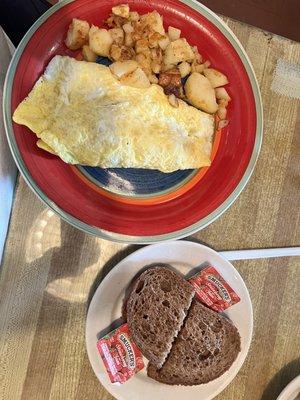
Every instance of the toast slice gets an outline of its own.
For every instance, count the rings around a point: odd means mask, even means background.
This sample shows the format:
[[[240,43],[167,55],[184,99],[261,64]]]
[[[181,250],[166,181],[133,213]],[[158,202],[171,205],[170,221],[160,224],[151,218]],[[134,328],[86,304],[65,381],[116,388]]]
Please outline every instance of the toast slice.
[[[155,367],[160,368],[164,362],[171,349],[173,341],[177,336],[182,326],[194,296],[194,288],[181,276],[167,267],[169,266],[156,266],[147,270],[141,274],[133,286],[132,290],[127,302],[127,320],[131,334],[133,339],[144,355]]]
[[[209,309],[204,306],[196,300],[194,300],[190,309],[185,323],[172,347],[170,354],[160,370],[153,363],[149,363],[147,372],[149,377],[166,384],[175,385],[196,385],[206,383],[217,378],[229,369],[240,351],[241,342],[239,333],[231,321],[216,312]]]

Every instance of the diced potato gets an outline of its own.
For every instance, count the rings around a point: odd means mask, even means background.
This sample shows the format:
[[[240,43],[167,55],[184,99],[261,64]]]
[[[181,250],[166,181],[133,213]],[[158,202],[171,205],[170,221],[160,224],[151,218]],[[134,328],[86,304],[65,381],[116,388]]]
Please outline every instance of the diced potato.
[[[204,76],[194,71],[189,77],[185,85],[185,92],[188,102],[197,108],[209,113],[215,113],[218,109],[218,105],[215,97],[215,93],[208,79]]]
[[[95,26],[90,27],[89,36],[89,46],[93,52],[97,54],[98,55],[108,57],[110,52],[110,48],[113,42],[112,36],[110,34],[107,29],[100,29]]]
[[[203,72],[205,68],[204,64],[198,64],[197,62],[193,62],[191,66],[191,71],[194,72],[203,73]]]
[[[140,17],[138,13],[139,12],[132,11],[134,12],[129,12],[129,20],[134,22],[138,21]]]
[[[95,62],[97,58],[97,54],[96,54],[90,49],[88,45],[84,45],[82,49],[82,53],[84,61]]]
[[[154,33],[150,33],[148,39],[149,43],[149,47],[154,48],[158,46],[159,45],[159,41],[164,38],[164,36],[157,32],[152,32]]]
[[[113,43],[111,46],[110,51],[109,57],[113,60],[116,61],[120,60],[121,56],[121,47],[116,44]]]
[[[219,108],[221,106],[226,107],[228,106],[229,100],[225,99],[218,99],[217,102],[219,104]]]
[[[210,82],[213,88],[219,87],[224,85],[228,83],[228,80],[226,76],[220,72],[212,68],[208,68],[203,71],[204,74]]]
[[[81,48],[82,46],[88,42],[89,32],[90,27],[87,21],[85,21],[78,19],[74,18],[69,26],[66,39],[65,38],[65,43],[68,48],[72,50],[76,50]]]
[[[137,40],[135,44],[135,49],[136,53],[142,53],[148,50],[149,50],[149,43],[147,39],[139,39],[141,40]]]
[[[161,64],[157,63],[156,61],[152,61],[151,63],[151,67],[152,71],[154,74],[158,74],[161,70]]]
[[[153,11],[153,12],[143,15],[140,17],[143,24],[144,25],[148,25],[150,28],[152,30],[161,34],[161,35],[165,35],[165,31],[163,25],[163,19],[161,15],[156,11]]]
[[[171,26],[169,26],[168,29],[168,35],[171,41],[174,41],[180,38],[181,30],[173,27]]]
[[[120,62],[121,61],[119,61],[112,63],[109,67],[112,73],[118,77],[119,78],[120,78],[131,73],[137,69],[138,67],[138,65],[136,61],[134,60],[128,60]]]
[[[163,55],[161,48],[157,47],[155,48],[150,49],[150,52],[152,60],[157,63],[160,64],[162,63]]]
[[[152,73],[151,64],[151,60],[150,55],[144,53],[140,53],[136,55],[135,59],[141,68],[142,68],[146,75],[150,75]]]
[[[135,71],[128,75],[121,78],[120,82],[126,85],[132,86],[138,88],[147,88],[150,86],[150,82],[147,76],[143,71],[141,68],[137,68]]]
[[[132,33],[126,33],[125,36],[125,46],[129,47],[133,47],[134,45],[133,36],[132,38]]]
[[[112,13],[117,16],[119,16],[123,18],[129,18],[129,5],[127,4],[123,4],[113,7],[112,8]]]
[[[191,65],[185,61],[181,63],[180,63],[178,67],[179,70],[182,78],[186,77],[191,71]]]
[[[166,37],[164,38],[160,40],[159,40],[158,44],[161,49],[164,50],[166,49],[170,42],[170,41],[169,37]]]
[[[226,107],[221,106],[220,108],[219,106],[217,113],[218,117],[222,120],[225,120],[226,119],[227,111]]]
[[[217,87],[219,88],[215,88],[215,90],[216,98],[220,100],[227,100],[227,102],[231,100],[231,99],[228,93],[225,88],[221,87]]]
[[[131,23],[129,22],[123,25],[123,29],[125,33],[131,33],[135,30],[134,29]]]
[[[114,29],[109,29],[108,31],[110,34],[114,43],[116,43],[118,45],[122,45],[124,42],[124,32],[122,28],[112,28]]]
[[[135,53],[133,49],[129,47],[122,45],[124,46],[119,46],[113,43],[111,46],[109,55],[110,59],[114,60],[115,61],[121,61],[130,60],[134,58],[135,57]]]
[[[230,120],[226,120],[226,119],[224,120],[220,120],[218,124],[218,129],[222,129],[228,125],[229,121]]]
[[[187,61],[193,61],[194,57],[194,54],[191,47],[186,40],[187,39],[181,38],[170,43],[167,47],[165,51],[164,58],[164,63],[167,64],[176,64],[180,62]]]
[[[193,48],[192,48],[195,55],[195,61],[199,64],[201,64],[203,60],[203,58],[200,53],[199,54],[198,48],[197,46],[193,46]]]

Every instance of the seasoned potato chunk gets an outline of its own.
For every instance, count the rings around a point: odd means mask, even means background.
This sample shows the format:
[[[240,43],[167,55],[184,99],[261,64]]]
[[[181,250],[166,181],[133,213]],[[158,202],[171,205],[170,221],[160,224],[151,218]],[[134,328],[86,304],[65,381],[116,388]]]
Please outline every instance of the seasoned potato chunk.
[[[217,87],[219,88],[215,88],[215,90],[216,98],[220,100],[230,101],[231,99],[228,93],[225,88],[221,87]]]
[[[123,4],[113,7],[112,8],[112,13],[117,16],[119,16],[123,18],[129,18],[129,5],[127,4]]]
[[[157,11],[153,11],[153,12],[143,15],[140,18],[144,26],[147,25],[153,31],[160,33],[161,35],[165,35],[165,31],[163,25],[163,21],[162,17]]]
[[[98,55],[103,56],[109,56],[110,48],[113,42],[112,36],[110,34],[108,30],[104,29],[100,29],[96,26],[92,26],[90,29],[89,34],[89,45],[92,51]]]
[[[114,29],[109,29],[108,31],[110,34],[114,43],[116,43],[118,45],[122,45],[124,42],[124,32],[122,28],[112,28]]]
[[[171,26],[169,26],[168,29],[168,35],[171,41],[174,41],[180,38],[181,30],[173,27]]]
[[[96,54],[90,49],[88,45],[84,45],[82,49],[82,53],[84,61],[95,62],[97,58],[97,54]]]
[[[224,85],[228,83],[228,80],[226,76],[220,72],[212,68],[206,68],[208,69],[204,69],[204,74],[210,82],[213,88],[219,87]]]
[[[164,58],[164,63],[167,64],[176,64],[180,62],[187,61],[193,61],[194,57],[194,54],[191,47],[186,40],[187,39],[181,38],[170,43],[167,47],[165,51]]]
[[[133,22],[134,22],[138,21],[140,17],[138,13],[139,12],[132,11],[134,12],[129,12],[129,20]]]
[[[163,38],[160,40],[159,40],[158,44],[161,49],[164,50],[166,49],[170,42],[170,41],[169,37],[165,37]]]
[[[215,113],[218,109],[218,105],[216,101],[215,93],[208,79],[204,76],[194,71],[189,77],[186,82],[185,87],[185,92],[188,102],[192,105],[206,112],[211,113]]]
[[[135,44],[135,49],[136,53],[142,53],[147,51],[148,49],[149,51],[149,43],[147,39],[139,39],[141,40],[137,40]]]
[[[131,73],[137,69],[138,65],[136,61],[134,60],[128,60],[121,62],[119,61],[115,62],[109,66],[111,72],[119,78],[120,78]]]
[[[88,22],[78,19],[74,18],[69,26],[66,39],[65,38],[65,43],[68,48],[72,50],[76,50],[81,48],[84,44],[86,44],[88,40],[89,30],[90,28]]]
[[[111,46],[110,51],[109,58],[110,58],[115,61],[122,61],[134,59],[135,55],[134,49],[123,45],[124,46],[119,46],[113,43]]]
[[[132,86],[138,88],[146,88],[150,86],[150,82],[148,78],[144,72],[141,68],[137,68],[135,71],[130,74],[125,76],[120,79],[120,82],[126,85]]]
[[[180,72],[182,78],[186,77],[191,71],[191,65],[185,61],[181,63],[178,66],[178,68]]]

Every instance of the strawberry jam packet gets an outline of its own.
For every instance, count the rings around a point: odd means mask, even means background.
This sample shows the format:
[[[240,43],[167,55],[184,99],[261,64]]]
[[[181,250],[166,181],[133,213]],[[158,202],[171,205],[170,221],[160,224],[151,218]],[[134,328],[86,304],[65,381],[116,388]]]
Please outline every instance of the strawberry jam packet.
[[[132,340],[129,331],[128,324],[126,323],[102,338],[97,343],[97,347],[102,359],[110,379],[113,384],[122,384],[132,377],[136,373],[144,368],[144,364],[141,352],[137,346]]]
[[[193,285],[197,296],[199,300],[210,308],[220,313],[240,301],[240,298],[224,279],[216,269],[212,266],[208,266],[203,269],[198,273],[189,279],[189,283]]]

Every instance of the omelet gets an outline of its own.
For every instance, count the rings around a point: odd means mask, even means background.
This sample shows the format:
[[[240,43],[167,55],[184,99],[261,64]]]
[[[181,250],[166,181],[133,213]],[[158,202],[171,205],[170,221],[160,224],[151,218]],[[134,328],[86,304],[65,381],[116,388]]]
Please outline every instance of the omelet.
[[[108,67],[90,62],[80,61],[64,56],[55,56],[48,65],[44,73],[36,83],[28,96],[19,104],[13,115],[14,122],[27,126],[37,135],[39,147],[57,155],[66,163],[109,168],[139,168],[156,169],[166,173],[181,169],[192,169],[210,165],[210,159],[214,129],[214,118],[180,100],[178,108],[172,107],[160,86],[153,84],[148,88],[136,88],[122,84],[111,72]]]

